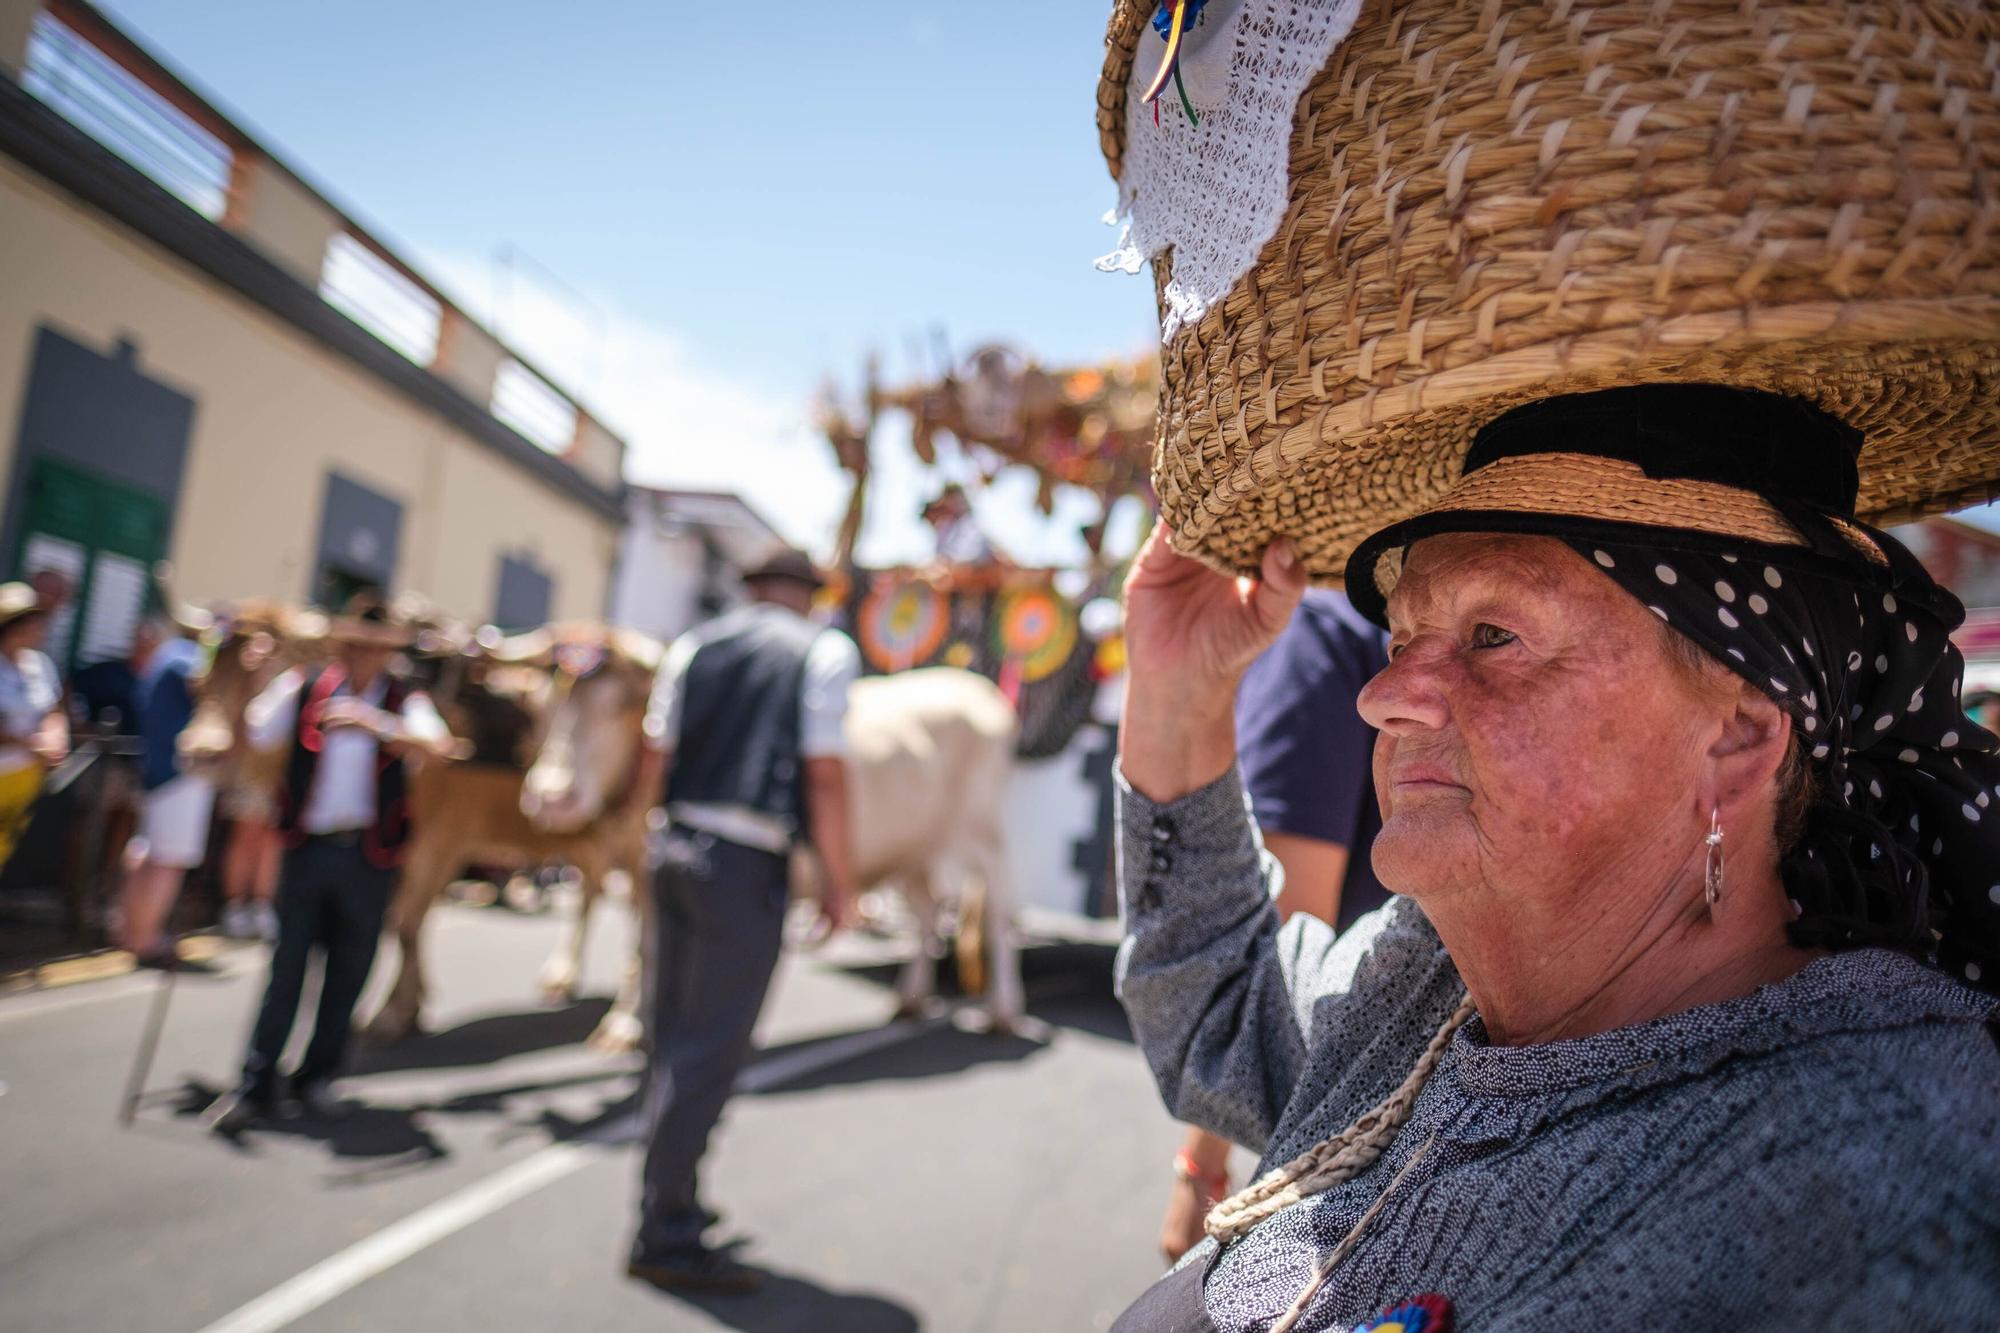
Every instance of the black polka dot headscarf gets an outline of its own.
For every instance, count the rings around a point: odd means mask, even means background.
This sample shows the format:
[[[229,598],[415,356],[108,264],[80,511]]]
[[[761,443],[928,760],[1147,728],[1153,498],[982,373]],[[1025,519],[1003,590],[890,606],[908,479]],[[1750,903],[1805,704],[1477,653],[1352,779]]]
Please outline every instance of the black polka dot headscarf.
[[[1968,718],[1960,699],[1964,662],[1948,636],[1964,619],[1963,607],[1894,538],[1853,520],[1859,433],[1805,404],[1763,393],[1703,384],[1620,389],[1547,400],[1509,414],[1483,430],[1467,460],[1468,473],[1500,456],[1575,454],[1634,463],[1646,476],[1753,491],[1779,513],[1804,544],[1774,543],[1692,526],[1683,511],[1673,527],[1633,521],[1629,496],[1612,512],[1582,496],[1562,509],[1440,509],[1396,525],[1364,542],[1348,565],[1349,590],[1358,607],[1380,621],[1385,597],[1375,574],[1384,556],[1442,531],[1514,531],[1559,537],[1674,629],[1778,703],[1789,715],[1815,783],[1802,834],[1780,862],[1783,881],[1798,914],[1790,930],[1797,945],[1835,948],[1886,946],[1914,954],[1974,985],[2000,992],[2000,740]]]

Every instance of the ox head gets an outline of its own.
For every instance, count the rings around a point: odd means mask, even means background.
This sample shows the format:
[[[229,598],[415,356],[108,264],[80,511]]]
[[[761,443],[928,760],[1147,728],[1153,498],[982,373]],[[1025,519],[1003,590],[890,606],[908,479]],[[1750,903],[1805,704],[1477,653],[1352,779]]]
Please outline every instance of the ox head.
[[[550,628],[503,642],[492,654],[499,662],[534,660],[550,671],[548,697],[537,751],[522,788],[522,811],[535,825],[549,832],[574,832],[616,807],[637,777],[642,750],[642,725],[651,683],[662,656],[661,645],[646,636],[625,629],[594,626]]]
[[[218,615],[203,636],[210,658],[195,685],[194,713],[177,742],[186,767],[226,786],[241,781],[245,751],[241,741],[244,714],[250,702],[286,667],[317,657],[324,637],[323,619],[270,602],[248,600]]]

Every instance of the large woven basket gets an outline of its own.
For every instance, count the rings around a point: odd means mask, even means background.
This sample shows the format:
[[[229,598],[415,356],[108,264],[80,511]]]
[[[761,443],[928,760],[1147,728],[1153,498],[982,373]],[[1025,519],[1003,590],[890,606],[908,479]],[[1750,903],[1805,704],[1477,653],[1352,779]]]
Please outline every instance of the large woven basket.
[[[1513,405],[1552,394],[1643,381],[1713,381],[1803,395],[1865,432],[1859,515],[1887,523],[2000,497],[2000,30],[1989,3],[1771,3],[1766,0],[1654,0],[1648,3],[1368,0],[1358,23],[1300,99],[1290,141],[1290,199],[1276,233],[1227,296],[1165,347],[1155,483],[1178,545],[1224,569],[1250,570],[1273,535],[1292,536],[1321,580],[1338,575],[1358,538],[1426,506],[1454,480],[1474,430]],[[1154,5],[1121,0],[1110,25],[1098,123],[1114,177],[1141,118],[1129,115],[1135,42]]]

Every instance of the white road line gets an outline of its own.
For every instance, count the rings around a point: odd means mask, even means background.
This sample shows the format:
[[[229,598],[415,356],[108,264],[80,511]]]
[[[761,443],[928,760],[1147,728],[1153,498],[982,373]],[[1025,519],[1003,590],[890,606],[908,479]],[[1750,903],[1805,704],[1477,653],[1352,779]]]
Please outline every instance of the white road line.
[[[554,1144],[410,1215],[308,1269],[204,1328],[200,1333],[272,1333],[453,1234],[583,1167],[591,1157],[592,1143]],[[739,1076],[735,1091],[755,1093],[914,1038],[947,1024],[950,1014],[919,1020],[904,1020],[879,1028],[830,1039],[806,1048],[753,1064]],[[617,1141],[628,1121],[592,1137],[598,1141]]]
[[[589,1159],[589,1150],[577,1144],[557,1144],[542,1150],[391,1225],[310,1268],[210,1325],[201,1333],[270,1333],[286,1326],[342,1294],[473,1223],[581,1168]]]

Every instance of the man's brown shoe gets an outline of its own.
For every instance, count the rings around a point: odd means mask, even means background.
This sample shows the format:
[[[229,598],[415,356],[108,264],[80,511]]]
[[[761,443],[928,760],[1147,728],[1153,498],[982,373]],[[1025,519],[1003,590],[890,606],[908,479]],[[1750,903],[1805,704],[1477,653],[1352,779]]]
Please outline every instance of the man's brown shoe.
[[[757,1270],[738,1262],[723,1251],[704,1247],[697,1247],[654,1258],[629,1260],[625,1269],[628,1276],[645,1282],[663,1291],[722,1294],[750,1294],[760,1289],[764,1276]]]

